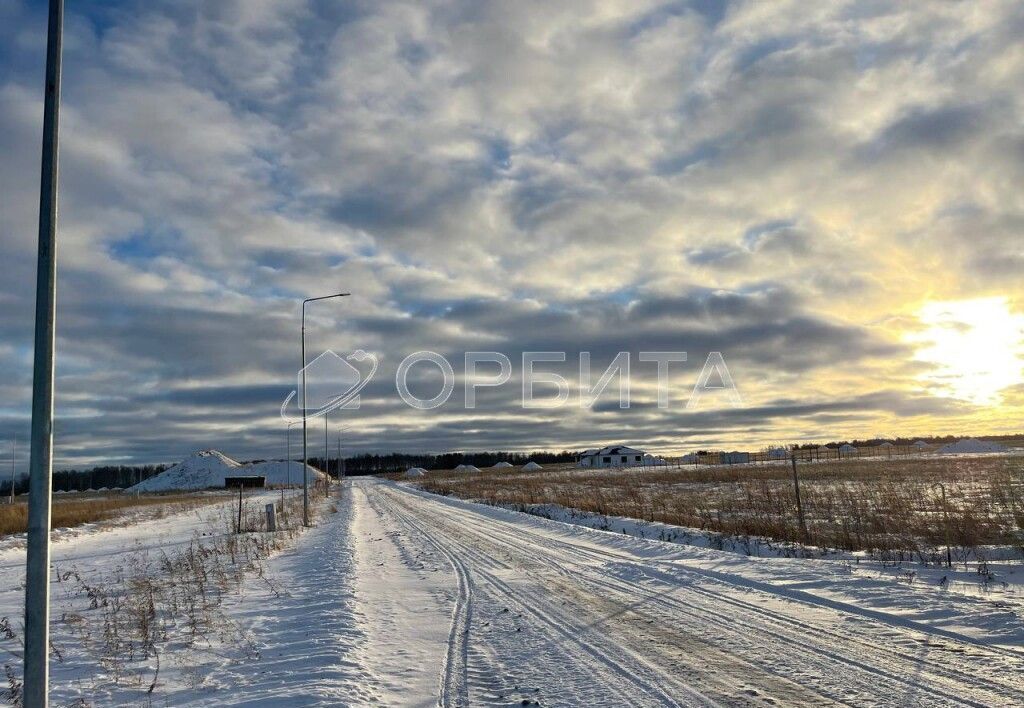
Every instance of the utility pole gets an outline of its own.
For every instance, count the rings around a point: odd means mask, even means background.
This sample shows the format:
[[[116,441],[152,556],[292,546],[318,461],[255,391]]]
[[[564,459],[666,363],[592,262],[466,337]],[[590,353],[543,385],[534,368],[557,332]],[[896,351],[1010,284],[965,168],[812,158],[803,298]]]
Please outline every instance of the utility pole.
[[[799,524],[802,537],[805,543],[809,540],[803,512],[800,491],[796,460],[796,454],[793,450],[791,453],[791,459],[793,475],[795,493],[798,516]]]
[[[329,443],[328,420],[328,415],[326,411],[324,414],[325,430],[325,456],[324,460],[325,488],[325,496],[329,496],[329,487],[330,483],[329,472]]]
[[[49,585],[52,472],[56,296],[56,248],[58,177],[59,117],[63,16],[64,0],[49,0],[41,174],[37,270],[32,410],[26,568],[25,639],[23,700],[24,708],[44,708],[48,705]]]

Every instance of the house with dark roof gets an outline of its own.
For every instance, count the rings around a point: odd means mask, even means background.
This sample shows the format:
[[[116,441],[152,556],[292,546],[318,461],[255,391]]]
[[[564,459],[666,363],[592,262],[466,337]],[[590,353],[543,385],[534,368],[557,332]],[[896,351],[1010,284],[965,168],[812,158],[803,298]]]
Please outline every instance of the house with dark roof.
[[[608,446],[598,449],[589,449],[580,454],[577,459],[578,466],[585,467],[616,467],[643,466],[645,452],[641,450],[622,445]]]

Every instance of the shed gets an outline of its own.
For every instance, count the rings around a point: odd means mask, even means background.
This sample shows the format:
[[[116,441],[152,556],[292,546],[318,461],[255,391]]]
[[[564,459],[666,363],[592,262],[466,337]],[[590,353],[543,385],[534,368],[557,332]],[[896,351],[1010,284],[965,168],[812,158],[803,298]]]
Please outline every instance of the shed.
[[[265,487],[266,480],[266,476],[248,475],[239,475],[237,476],[226,476],[224,484],[225,488],[261,488]]]

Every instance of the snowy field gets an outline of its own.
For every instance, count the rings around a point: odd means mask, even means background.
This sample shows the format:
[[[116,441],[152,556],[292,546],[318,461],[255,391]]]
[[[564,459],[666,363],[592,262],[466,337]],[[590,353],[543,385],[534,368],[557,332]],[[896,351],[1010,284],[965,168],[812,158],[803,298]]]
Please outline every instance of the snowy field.
[[[509,507],[528,508],[546,504],[594,514],[638,519],[687,529],[679,536],[738,539],[758,551],[793,553],[836,556],[867,555],[885,560],[932,564],[945,563],[947,545],[955,561],[969,564],[981,574],[1008,560],[1024,563],[1024,455],[1014,452],[1002,454],[981,453],[798,463],[801,502],[798,506],[790,461],[772,464],[593,469],[554,464],[535,474],[516,470],[485,470],[472,474],[450,470],[433,470],[415,483],[432,492]]]
[[[54,584],[54,642],[63,657],[53,662],[54,705],[244,705],[248,706],[379,705],[1024,705],[1024,600],[1015,586],[974,594],[931,578],[912,582],[849,562],[790,558],[755,558],[739,553],[640,537],[437,496],[381,479],[356,479],[320,507],[315,528],[293,535],[226,582],[203,627],[189,628],[184,608],[157,644],[159,659],[136,645],[133,661],[99,660],[100,637],[85,638],[80,628],[109,610],[92,606],[84,587],[117,577],[129,588],[133,564],[215,541],[231,506],[209,507],[124,528],[81,534],[55,545],[54,566],[61,574],[73,570],[82,582]],[[20,631],[23,550],[1,552],[0,614]],[[18,673],[15,641],[0,642],[6,664]]]

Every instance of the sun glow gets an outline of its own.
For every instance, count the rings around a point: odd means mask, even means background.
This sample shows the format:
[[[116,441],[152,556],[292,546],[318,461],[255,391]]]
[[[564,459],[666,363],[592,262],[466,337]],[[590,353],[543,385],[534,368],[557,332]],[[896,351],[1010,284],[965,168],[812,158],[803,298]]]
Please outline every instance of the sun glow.
[[[1024,315],[1011,313],[1006,297],[991,297],[971,300],[929,303],[920,309],[918,318],[925,328],[921,332],[908,336],[907,340],[919,346],[915,358],[933,366],[922,378],[942,394],[979,404],[998,403],[1002,389],[1024,381]]]

